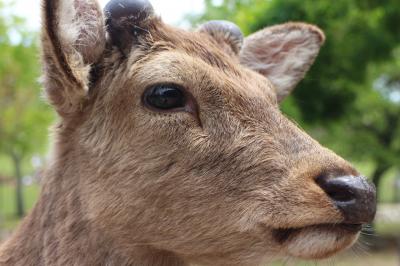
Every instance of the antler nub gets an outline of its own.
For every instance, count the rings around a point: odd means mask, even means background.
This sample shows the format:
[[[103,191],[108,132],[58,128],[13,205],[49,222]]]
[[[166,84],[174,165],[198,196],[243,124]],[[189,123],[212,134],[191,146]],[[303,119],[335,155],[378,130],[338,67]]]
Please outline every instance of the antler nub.
[[[150,2],[146,0],[111,0],[105,7],[104,11],[106,18],[106,23],[108,31],[114,44],[124,50],[128,44],[131,44],[132,39],[138,35],[138,32],[143,32],[142,24],[154,14],[153,8]]]
[[[234,53],[237,54],[239,53],[242,47],[244,37],[239,27],[235,24],[231,22],[222,20],[213,20],[202,24],[199,28],[199,32],[204,32],[210,34],[218,43],[223,42],[229,45],[229,46]]]

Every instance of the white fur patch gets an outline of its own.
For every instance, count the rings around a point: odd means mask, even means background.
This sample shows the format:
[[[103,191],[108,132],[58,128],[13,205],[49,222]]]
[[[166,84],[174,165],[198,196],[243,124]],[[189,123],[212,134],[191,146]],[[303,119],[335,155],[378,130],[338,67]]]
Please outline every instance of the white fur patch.
[[[104,49],[105,43],[105,31],[103,17],[98,5],[97,1],[92,1],[72,0],[74,1],[61,0],[58,12],[58,16],[59,20],[58,25],[58,29],[59,37],[64,48],[74,50],[70,52],[78,52],[82,57],[83,61],[91,63],[97,59]]]
[[[59,36],[64,43],[72,45],[76,42],[79,37],[83,22],[77,21],[77,13],[73,1],[67,1],[63,0],[65,1],[60,1],[60,5],[58,11],[59,22],[58,27]]]
[[[332,255],[353,245],[358,238],[358,234],[346,234],[342,232],[337,232],[333,230],[329,230],[328,228],[319,228],[319,229],[310,227],[312,228],[305,228],[288,243],[287,250],[290,255],[294,257],[308,259],[312,259],[325,258]]]

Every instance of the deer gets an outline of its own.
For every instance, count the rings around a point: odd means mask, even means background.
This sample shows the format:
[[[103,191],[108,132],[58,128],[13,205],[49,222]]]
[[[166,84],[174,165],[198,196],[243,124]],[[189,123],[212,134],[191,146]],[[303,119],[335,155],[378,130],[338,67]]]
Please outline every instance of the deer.
[[[327,258],[351,247],[359,237],[363,225],[373,221],[376,210],[376,189],[348,162],[317,142],[280,111],[279,105],[303,78],[316,58],[325,40],[322,30],[316,26],[300,22],[293,22],[267,27],[246,37],[235,23],[219,20],[206,22],[193,30],[185,30],[165,24],[147,0],[112,0],[102,9],[96,0],[42,0],[43,21],[41,42],[43,73],[42,81],[46,98],[58,115],[58,121],[52,129],[53,141],[47,166],[42,172],[42,189],[37,203],[10,238],[0,247],[0,265],[138,265],[142,266],[235,265],[253,266],[266,264],[276,259],[288,257],[315,260]]]

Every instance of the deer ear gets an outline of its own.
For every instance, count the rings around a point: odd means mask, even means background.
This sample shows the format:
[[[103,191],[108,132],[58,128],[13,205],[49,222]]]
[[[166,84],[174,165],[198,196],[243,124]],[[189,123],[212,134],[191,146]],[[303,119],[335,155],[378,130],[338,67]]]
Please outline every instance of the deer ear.
[[[111,0],[106,6],[104,10],[106,17],[107,30],[110,36],[112,44],[116,46],[125,54],[127,54],[138,39],[140,35],[148,33],[148,25],[154,15],[153,7],[149,1],[145,0]]]
[[[198,30],[200,32],[209,34],[221,47],[225,52],[231,55],[237,56],[242,48],[243,40],[243,35],[240,29],[237,25],[233,23],[228,21],[218,20],[214,20],[205,23],[200,26]]]
[[[251,35],[245,39],[243,47],[240,54],[241,63],[267,77],[276,88],[278,100],[280,102],[292,91],[299,81],[301,81],[317,56],[320,49],[325,39],[323,32],[315,26],[302,23],[288,23],[280,25],[268,27]]]
[[[98,61],[103,53],[105,48],[105,34],[103,14],[96,0],[43,0],[43,12],[42,49],[44,69],[44,84],[48,98],[51,103],[62,116],[75,112],[81,105],[83,100],[86,96],[89,84],[90,65]]]

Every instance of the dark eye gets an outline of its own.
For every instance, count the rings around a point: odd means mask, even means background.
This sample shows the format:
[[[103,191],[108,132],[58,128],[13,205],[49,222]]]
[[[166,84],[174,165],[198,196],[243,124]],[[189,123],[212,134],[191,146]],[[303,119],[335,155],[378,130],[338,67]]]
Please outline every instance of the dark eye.
[[[167,110],[181,108],[185,107],[186,102],[186,98],[184,93],[180,87],[176,85],[157,85],[150,88],[145,91],[144,96],[144,103],[150,107],[163,110]]]

